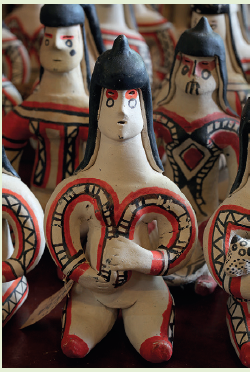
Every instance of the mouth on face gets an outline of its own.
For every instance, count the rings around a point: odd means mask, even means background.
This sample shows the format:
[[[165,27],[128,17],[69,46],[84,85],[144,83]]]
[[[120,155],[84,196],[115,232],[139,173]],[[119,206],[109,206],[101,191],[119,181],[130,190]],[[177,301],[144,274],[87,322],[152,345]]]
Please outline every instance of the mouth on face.
[[[122,120],[117,122],[119,123],[118,124],[124,125],[125,123],[126,125],[126,121]]]
[[[60,62],[62,60],[58,59],[53,59],[54,62]]]
[[[195,82],[194,78],[193,80],[187,83],[186,86],[185,92],[188,94],[195,95],[199,95],[199,90],[200,86],[198,82]]]

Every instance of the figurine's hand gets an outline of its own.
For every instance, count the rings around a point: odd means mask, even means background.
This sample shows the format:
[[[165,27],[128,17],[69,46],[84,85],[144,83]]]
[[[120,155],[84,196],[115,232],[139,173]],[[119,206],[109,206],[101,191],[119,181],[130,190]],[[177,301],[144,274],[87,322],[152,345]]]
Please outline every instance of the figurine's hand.
[[[117,272],[112,272],[109,277],[108,279],[102,276],[98,275],[98,274],[94,269],[90,268],[83,274],[83,275],[79,277],[78,283],[84,287],[96,292],[109,293],[114,291],[114,284],[116,280],[117,276]]]
[[[106,270],[117,271],[135,270],[147,274],[150,272],[153,257],[151,251],[145,249],[140,246],[131,240],[120,236],[119,238],[108,240],[105,248],[103,260]]]

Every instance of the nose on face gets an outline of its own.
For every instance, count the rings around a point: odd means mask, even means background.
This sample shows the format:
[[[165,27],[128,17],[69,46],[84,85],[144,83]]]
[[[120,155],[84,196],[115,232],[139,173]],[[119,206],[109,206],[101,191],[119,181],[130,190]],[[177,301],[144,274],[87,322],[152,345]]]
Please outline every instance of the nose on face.
[[[192,71],[192,75],[194,76],[198,76],[197,62],[198,61],[194,60]]]

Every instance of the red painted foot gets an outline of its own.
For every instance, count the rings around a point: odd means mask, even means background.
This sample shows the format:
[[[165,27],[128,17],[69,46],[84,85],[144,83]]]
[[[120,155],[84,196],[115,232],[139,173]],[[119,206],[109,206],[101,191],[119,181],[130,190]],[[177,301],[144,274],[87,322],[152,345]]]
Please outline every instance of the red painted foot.
[[[171,344],[168,340],[164,340],[159,336],[155,336],[144,341],[141,346],[140,349],[140,353],[143,358],[148,361],[154,363],[160,363],[166,361],[167,361],[171,358],[173,349]]]
[[[213,293],[217,285],[217,284],[213,278],[211,276],[207,275],[202,275],[196,280],[195,287],[195,292],[200,295],[205,296],[210,294]]]
[[[243,344],[240,350],[240,359],[242,363],[245,367],[250,367],[250,342],[246,342],[248,343]]]
[[[67,357],[74,358],[82,358],[86,356],[89,351],[88,345],[81,339],[78,336],[74,335],[68,335],[64,337],[63,338],[61,342],[61,347],[63,352]]]

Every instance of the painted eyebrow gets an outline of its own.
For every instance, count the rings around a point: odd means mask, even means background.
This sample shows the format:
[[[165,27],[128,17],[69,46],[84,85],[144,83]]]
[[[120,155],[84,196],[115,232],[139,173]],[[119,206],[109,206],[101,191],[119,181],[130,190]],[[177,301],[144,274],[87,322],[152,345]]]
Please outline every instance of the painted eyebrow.
[[[62,39],[72,39],[75,37],[73,36],[63,35],[59,37]]]
[[[52,34],[48,33],[45,33],[45,36],[49,38],[52,38]]]

